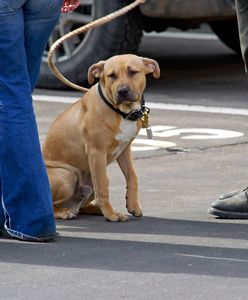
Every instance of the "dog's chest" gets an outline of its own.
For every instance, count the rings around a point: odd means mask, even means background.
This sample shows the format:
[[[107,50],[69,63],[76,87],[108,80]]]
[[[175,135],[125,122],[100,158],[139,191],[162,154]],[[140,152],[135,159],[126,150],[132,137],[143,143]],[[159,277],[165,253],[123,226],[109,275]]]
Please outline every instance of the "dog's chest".
[[[120,125],[120,131],[115,137],[115,139],[118,143],[117,147],[114,149],[113,153],[112,153],[114,157],[113,159],[116,159],[121,153],[132,139],[136,137],[137,133],[137,126],[136,122],[128,120],[122,119]]]

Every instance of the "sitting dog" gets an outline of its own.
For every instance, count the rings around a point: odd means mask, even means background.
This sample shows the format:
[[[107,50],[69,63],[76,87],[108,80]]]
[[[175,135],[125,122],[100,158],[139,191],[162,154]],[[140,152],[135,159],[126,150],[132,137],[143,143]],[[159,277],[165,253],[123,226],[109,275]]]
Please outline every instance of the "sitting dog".
[[[155,78],[159,78],[160,74],[158,63],[154,60],[130,54],[115,56],[105,61],[101,61],[91,66],[88,72],[88,81],[92,85],[96,77],[100,82],[92,86],[84,96],[58,116],[51,126],[46,137],[43,147],[43,153],[48,173],[52,193],[55,218],[71,219],[77,216],[79,212],[102,213],[108,221],[127,221],[127,216],[114,210],[110,204],[108,187],[109,183],[106,169],[108,165],[116,159],[125,177],[127,189],[126,194],[126,206],[129,213],[136,217],[142,217],[142,211],[138,193],[138,186],[137,177],[132,162],[131,143],[138,133],[142,125],[142,117],[147,111],[144,105],[143,94],[146,84],[146,75],[152,73]]]

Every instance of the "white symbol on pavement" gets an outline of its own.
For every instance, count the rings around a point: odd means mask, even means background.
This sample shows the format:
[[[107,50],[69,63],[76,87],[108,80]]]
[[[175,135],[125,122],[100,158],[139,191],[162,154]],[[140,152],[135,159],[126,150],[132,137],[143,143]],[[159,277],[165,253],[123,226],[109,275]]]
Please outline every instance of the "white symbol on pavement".
[[[156,138],[161,138],[177,136],[183,135],[180,137],[183,139],[196,140],[217,139],[221,139],[236,138],[245,135],[241,132],[229,130],[216,129],[202,128],[187,128],[179,129],[174,126],[167,126],[159,125],[152,127],[153,135]],[[152,139],[154,140],[136,138],[133,142],[132,147],[132,151],[146,151],[157,150],[163,148],[169,148],[177,146],[175,143],[162,140]],[[141,129],[138,136],[146,136],[146,129]]]
[[[175,147],[176,145],[175,143],[171,142],[158,140],[140,139],[135,139],[133,142],[132,146],[132,150],[135,151],[142,151],[157,150],[162,148],[166,148]]]

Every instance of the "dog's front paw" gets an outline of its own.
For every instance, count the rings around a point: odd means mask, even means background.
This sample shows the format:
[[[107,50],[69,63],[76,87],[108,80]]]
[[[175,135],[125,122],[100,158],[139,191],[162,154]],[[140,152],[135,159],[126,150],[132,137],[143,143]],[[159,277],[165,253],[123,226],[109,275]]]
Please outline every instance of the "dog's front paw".
[[[127,209],[129,213],[136,217],[142,217],[143,213],[142,212],[141,206],[138,204],[134,205],[127,205]]]
[[[113,222],[124,222],[128,220],[128,217],[125,215],[121,213],[115,212],[117,213],[108,214],[110,215],[105,215],[105,219],[108,221]]]

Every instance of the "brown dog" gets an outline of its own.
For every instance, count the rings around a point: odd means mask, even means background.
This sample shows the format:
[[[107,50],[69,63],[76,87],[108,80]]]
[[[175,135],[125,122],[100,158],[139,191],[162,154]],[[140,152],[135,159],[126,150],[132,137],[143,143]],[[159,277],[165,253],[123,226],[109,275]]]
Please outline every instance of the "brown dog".
[[[101,81],[96,84],[79,100],[64,111],[53,123],[46,137],[43,148],[43,153],[49,177],[53,198],[54,213],[56,218],[69,219],[76,217],[80,209],[86,212],[93,209],[91,200],[95,199],[96,209],[92,212],[101,212],[108,221],[127,221],[127,216],[115,211],[109,202],[108,179],[106,169],[108,165],[116,159],[125,177],[127,186],[126,199],[126,205],[128,212],[137,217],[143,216],[139,198],[137,178],[132,162],[131,143],[138,133],[142,124],[141,117],[144,112],[143,94],[146,84],[146,74],[153,73],[154,78],[159,78],[160,74],[159,66],[155,60],[139,57],[135,55],[126,54],[113,57],[105,61],[101,61],[91,66],[88,72],[88,80],[91,85],[97,77]],[[94,196],[92,190],[92,186],[94,190]]]

